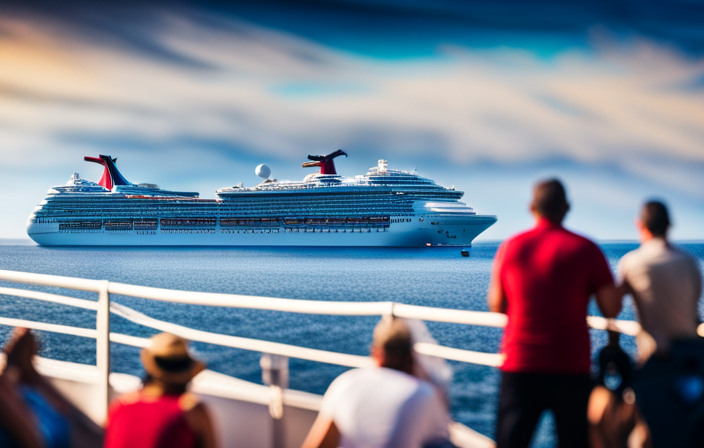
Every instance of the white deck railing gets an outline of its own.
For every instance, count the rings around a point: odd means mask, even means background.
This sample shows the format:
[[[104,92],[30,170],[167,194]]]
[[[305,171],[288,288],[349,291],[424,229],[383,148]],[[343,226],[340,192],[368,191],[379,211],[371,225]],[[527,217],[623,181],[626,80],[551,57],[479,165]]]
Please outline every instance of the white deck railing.
[[[431,321],[494,327],[505,327],[507,319],[505,315],[497,313],[426,307],[389,302],[334,302],[288,299],[228,294],[180,291],[109,282],[105,280],[94,280],[0,270],[0,281],[28,284],[94,292],[98,294],[98,302],[73,297],[15,288],[0,287],[0,294],[33,299],[96,311],[96,329],[91,329],[0,317],[0,325],[18,326],[64,334],[96,339],[96,363],[99,374],[101,408],[107,413],[110,341],[136,347],[147,347],[148,339],[110,332],[109,319],[111,313],[143,326],[176,334],[190,340],[241,349],[351,367],[371,366],[371,359],[367,357],[308,348],[285,344],[208,332],[158,320],[125,306],[109,301],[112,294],[183,304],[270,310],[297,313],[356,316],[376,316],[387,315]],[[502,355],[465,350],[426,343],[417,343],[414,348],[419,353],[457,361],[497,367],[502,363]],[[586,318],[591,327],[597,329],[611,328],[634,336],[640,329],[638,322],[609,320],[596,316]],[[698,330],[704,337],[704,323]]]

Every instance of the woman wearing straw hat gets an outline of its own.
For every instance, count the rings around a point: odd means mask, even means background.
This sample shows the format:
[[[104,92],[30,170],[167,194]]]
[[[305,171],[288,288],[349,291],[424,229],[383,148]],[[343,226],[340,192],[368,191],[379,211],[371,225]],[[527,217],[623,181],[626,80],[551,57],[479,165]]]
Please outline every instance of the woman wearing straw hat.
[[[187,391],[187,386],[193,377],[205,369],[205,364],[192,358],[188,351],[188,342],[184,339],[169,333],[160,333],[151,338],[149,347],[142,350],[140,358],[148,375],[141,390],[120,397],[110,408],[105,437],[105,448],[214,448],[216,444],[212,422],[204,404],[199,402],[197,396]]]

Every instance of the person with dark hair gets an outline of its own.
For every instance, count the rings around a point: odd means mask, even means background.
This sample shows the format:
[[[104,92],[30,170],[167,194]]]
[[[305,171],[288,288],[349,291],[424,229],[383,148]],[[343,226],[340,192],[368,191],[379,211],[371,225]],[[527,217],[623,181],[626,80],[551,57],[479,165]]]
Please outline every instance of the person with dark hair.
[[[702,276],[698,264],[692,257],[669,242],[668,234],[671,223],[667,208],[662,201],[652,200],[644,204],[636,224],[642,246],[622,257],[618,268],[619,276],[635,304],[642,330],[636,336],[639,368],[636,372],[633,384],[637,406],[646,420],[653,446],[704,447],[704,340],[696,335],[700,321],[698,306],[702,290]]]
[[[34,361],[39,349],[39,344],[32,331],[27,328],[19,327],[14,329],[9,340],[3,348],[6,358],[6,365],[2,376],[16,386],[19,395],[34,420],[43,446],[47,448],[61,448],[91,446],[99,445],[102,440],[102,429],[94,423],[72,403],[68,400],[43,376],[35,368]]]
[[[623,293],[614,283],[610,268],[600,248],[591,241],[564,228],[561,224],[570,208],[564,187],[558,179],[548,179],[535,185],[530,208],[536,223],[534,228],[509,238],[501,245],[496,254],[488,296],[489,310],[508,314],[502,346],[504,361],[501,367],[501,380],[496,435],[497,447],[527,447],[543,412],[553,410],[560,447],[588,447],[587,405],[592,386],[590,375],[591,358],[589,334],[586,319],[589,300],[593,294],[604,317],[614,317],[620,312]]]
[[[193,377],[205,369],[205,364],[192,358],[188,350],[188,343],[185,339],[169,333],[160,333],[151,338],[149,347],[142,350],[141,358],[147,377],[141,390],[121,396],[111,405],[108,415],[104,448],[213,448],[217,446],[212,422],[206,406],[199,401],[196,395],[187,391],[187,387]]]
[[[15,328],[12,333],[10,339],[3,348],[6,358],[6,370],[3,375],[17,384],[19,393],[27,407],[36,420],[43,444],[48,447],[57,448],[68,448],[71,444],[71,428],[67,414],[71,411],[67,402],[49,382],[37,372],[34,366],[34,359],[38,350],[38,344],[32,332],[26,328]]]
[[[0,447],[7,448],[43,448],[45,447],[36,421],[29,408],[24,402],[21,396],[12,380],[8,378],[8,375],[2,374],[0,377]]]
[[[702,278],[696,261],[686,253],[670,243],[668,239],[668,231],[671,225],[668,211],[663,201],[651,200],[644,204],[636,224],[639,233],[641,244],[640,248],[628,253],[620,260],[618,268],[619,276],[635,303],[642,330],[636,338],[638,349],[638,362],[643,365],[653,353],[666,354],[673,340],[696,337],[699,322],[698,303],[702,289]]]
[[[319,414],[303,444],[303,448],[416,448],[449,446],[449,415],[441,394],[431,383],[415,376],[415,365],[412,330],[404,319],[387,316],[375,327],[371,352],[376,367],[351,370],[340,375],[329,387],[324,397]]]

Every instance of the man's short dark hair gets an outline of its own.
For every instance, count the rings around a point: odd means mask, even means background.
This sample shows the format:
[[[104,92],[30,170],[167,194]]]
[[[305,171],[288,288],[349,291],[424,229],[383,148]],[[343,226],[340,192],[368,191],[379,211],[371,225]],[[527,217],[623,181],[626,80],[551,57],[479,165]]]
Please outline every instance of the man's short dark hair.
[[[640,219],[643,225],[655,236],[665,236],[671,224],[667,208],[663,202],[656,200],[650,200],[643,205],[640,216]]]
[[[534,188],[533,209],[541,216],[555,222],[561,222],[569,209],[569,204],[567,200],[565,189],[562,183],[557,179],[553,178],[539,182]]]

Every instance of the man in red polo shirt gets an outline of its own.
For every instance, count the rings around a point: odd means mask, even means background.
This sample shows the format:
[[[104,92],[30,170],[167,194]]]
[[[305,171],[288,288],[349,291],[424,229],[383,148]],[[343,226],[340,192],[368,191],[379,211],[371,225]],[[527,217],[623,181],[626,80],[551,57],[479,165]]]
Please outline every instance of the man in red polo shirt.
[[[530,209],[536,220],[535,228],[509,238],[500,247],[496,255],[488,297],[489,309],[507,314],[508,323],[505,329],[502,349],[505,359],[501,369],[501,386],[496,433],[497,447],[527,447],[544,410],[553,410],[560,447],[588,447],[587,403],[592,386],[590,378],[590,341],[586,318],[589,299],[593,294],[604,317],[614,317],[620,312],[623,290],[614,285],[612,273],[603,254],[596,244],[563,228],[562,222],[569,208],[564,188],[560,181],[553,179],[537,183]]]

